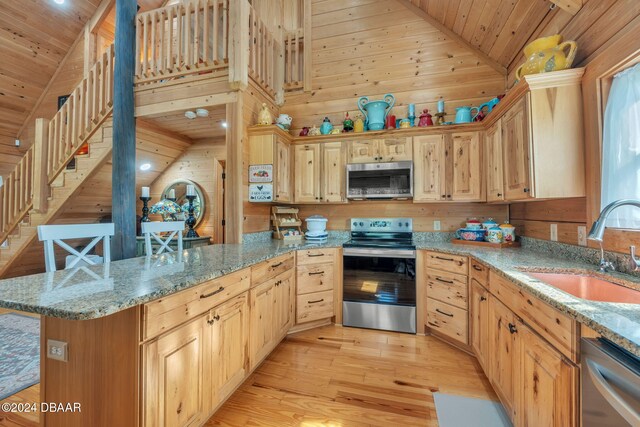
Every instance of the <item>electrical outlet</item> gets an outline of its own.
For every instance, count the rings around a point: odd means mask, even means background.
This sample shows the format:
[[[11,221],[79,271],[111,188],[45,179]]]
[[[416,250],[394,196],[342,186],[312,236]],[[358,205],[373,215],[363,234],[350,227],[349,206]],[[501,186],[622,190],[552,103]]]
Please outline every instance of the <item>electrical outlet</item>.
[[[439,220],[435,220],[434,219],[433,224],[434,231],[440,231],[441,229],[441,222]]]
[[[579,226],[577,227],[578,231],[578,244],[582,246],[587,246],[586,226]]]
[[[51,339],[47,339],[47,358],[66,362],[68,359],[68,343]]]
[[[551,224],[550,227],[550,240],[553,241],[558,241],[558,228],[557,224]]]

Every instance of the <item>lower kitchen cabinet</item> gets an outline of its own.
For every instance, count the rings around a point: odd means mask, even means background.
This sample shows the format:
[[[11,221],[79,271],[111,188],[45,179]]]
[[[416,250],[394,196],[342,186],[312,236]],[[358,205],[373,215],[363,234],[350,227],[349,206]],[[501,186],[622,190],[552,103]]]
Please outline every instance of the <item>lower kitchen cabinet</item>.
[[[337,249],[310,249],[297,252],[296,305],[296,324],[298,325],[310,322],[328,320],[335,315],[334,298],[334,286],[342,272],[334,268],[340,255]]]
[[[471,321],[471,346],[482,368],[487,372],[489,365],[489,292],[473,278],[470,284],[470,299]]]

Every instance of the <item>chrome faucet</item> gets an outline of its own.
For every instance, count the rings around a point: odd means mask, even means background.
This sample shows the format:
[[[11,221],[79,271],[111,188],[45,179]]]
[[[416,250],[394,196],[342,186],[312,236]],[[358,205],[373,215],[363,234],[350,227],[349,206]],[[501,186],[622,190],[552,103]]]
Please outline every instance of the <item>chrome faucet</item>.
[[[601,272],[605,272],[609,270],[615,270],[615,266],[610,262],[605,260],[603,246],[603,237],[606,226],[606,220],[613,211],[619,207],[624,206],[634,206],[640,208],[640,200],[628,199],[622,199],[613,202],[606,206],[601,212],[599,216],[592,226],[588,236],[588,239],[599,243],[601,254],[599,268]],[[640,271],[640,259],[635,258],[635,251],[636,249],[634,245],[630,246],[631,264],[631,268],[635,271]]]

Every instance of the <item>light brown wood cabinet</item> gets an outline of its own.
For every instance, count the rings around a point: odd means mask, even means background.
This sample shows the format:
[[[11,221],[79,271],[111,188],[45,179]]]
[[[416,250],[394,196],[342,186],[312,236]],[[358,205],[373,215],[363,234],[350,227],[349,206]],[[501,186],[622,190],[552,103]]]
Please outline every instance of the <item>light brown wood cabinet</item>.
[[[274,284],[275,289],[274,293],[275,333],[278,342],[285,336],[294,323],[295,282],[295,277],[293,271],[290,271],[289,274],[282,275]]]
[[[502,133],[501,137],[504,151],[503,157],[504,185],[505,198],[510,201],[526,199],[532,197],[529,166],[530,162],[529,153],[530,135],[528,111],[528,95],[520,99],[505,115],[502,119]]]
[[[358,140],[350,141],[348,145],[348,163],[393,162],[411,160],[413,155],[412,148],[412,137],[397,137],[395,138],[390,138],[366,140]]]
[[[345,149],[342,142],[328,142],[322,144],[322,171],[321,176],[322,184],[321,193],[322,201],[334,203],[342,202],[346,201],[346,186],[345,182],[346,166],[346,158]]]
[[[483,189],[483,176],[481,140],[479,132],[462,132],[443,135],[427,135],[414,137],[414,202],[435,201],[484,201],[485,197]]]
[[[306,144],[304,145],[298,145],[294,146],[294,199],[296,203],[317,203],[321,201],[320,185],[321,173],[321,148],[320,144]]]
[[[274,192],[273,197],[275,201],[282,202],[293,202],[292,169],[291,136],[286,132],[275,126],[252,128],[249,134],[249,165],[260,165],[269,164],[273,165],[273,186]]]
[[[489,128],[485,133],[485,150],[486,190],[487,202],[493,202],[504,201],[505,198],[504,191],[503,157],[502,138],[502,119],[499,119],[496,123]]]
[[[334,288],[338,276],[343,273],[334,267],[339,256],[338,249],[311,249],[298,252],[297,256],[296,301],[296,325],[316,321],[327,320],[334,316]]]
[[[483,369],[488,372],[490,360],[489,341],[490,343],[489,330],[489,293],[476,279],[471,279],[470,288],[470,304],[471,326],[471,343],[472,349]]]

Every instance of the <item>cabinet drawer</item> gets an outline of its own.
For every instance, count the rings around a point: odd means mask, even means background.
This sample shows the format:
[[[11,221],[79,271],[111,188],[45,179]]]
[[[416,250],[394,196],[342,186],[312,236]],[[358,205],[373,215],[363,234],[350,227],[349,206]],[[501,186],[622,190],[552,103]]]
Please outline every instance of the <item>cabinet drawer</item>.
[[[297,268],[297,295],[307,294],[313,292],[327,291],[333,289],[334,275],[333,264],[311,264],[309,265],[302,265]]]
[[[297,253],[297,265],[301,265],[323,263],[333,263],[336,249],[310,249],[306,250],[299,250]]]
[[[489,268],[480,263],[476,260],[474,258],[470,258],[469,275],[471,279],[475,279],[479,284],[488,289],[489,275]]]
[[[431,298],[427,298],[427,323],[429,327],[464,344],[468,344],[468,312],[457,307],[435,300]]]
[[[317,292],[304,295],[299,295],[297,298],[297,314],[296,319],[298,324],[332,317],[334,313],[333,304],[333,290]]]
[[[428,297],[466,310],[468,306],[468,294],[467,277],[463,275],[459,275],[442,271],[427,269],[427,293]]]
[[[433,268],[459,274],[468,275],[468,258],[466,257],[441,253],[435,252],[427,251],[426,262],[427,267]]]
[[[490,291],[530,327],[566,356],[574,362],[578,361],[577,349],[578,345],[577,322],[517,286],[507,279],[490,271]]]
[[[248,290],[250,286],[250,269],[245,269],[204,283],[195,287],[148,303],[143,306],[143,340],[149,339],[175,327],[214,307],[227,300]]]
[[[251,267],[251,286],[256,286],[294,267],[294,263],[293,254],[285,254],[263,262]]]

